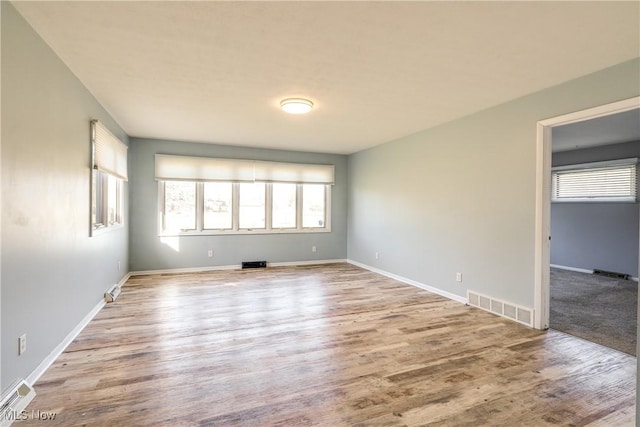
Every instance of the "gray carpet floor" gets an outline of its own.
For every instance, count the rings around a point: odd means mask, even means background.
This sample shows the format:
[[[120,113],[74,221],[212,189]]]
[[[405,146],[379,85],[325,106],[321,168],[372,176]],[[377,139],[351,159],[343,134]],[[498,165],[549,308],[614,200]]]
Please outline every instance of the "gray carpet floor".
[[[551,279],[550,328],[555,329],[636,356],[636,333],[638,290],[638,283],[630,280],[621,280],[588,274],[556,269],[551,268]]]

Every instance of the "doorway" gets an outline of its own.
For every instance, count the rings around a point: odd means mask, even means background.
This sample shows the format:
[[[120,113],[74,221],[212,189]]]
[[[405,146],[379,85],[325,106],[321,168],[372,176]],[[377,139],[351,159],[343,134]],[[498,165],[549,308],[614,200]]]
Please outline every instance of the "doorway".
[[[535,222],[536,226],[535,241],[535,288],[534,301],[535,311],[534,326],[539,329],[548,329],[550,317],[550,264],[551,214],[551,180],[552,158],[552,132],[554,128],[638,109],[640,108],[640,97],[633,98],[541,121],[537,125],[536,169],[537,173],[536,186],[536,215]]]
[[[636,199],[636,167],[640,153],[640,108],[583,121],[552,127],[552,183],[550,261],[550,310],[549,327],[632,355],[636,355],[637,290],[638,259],[640,219]]]

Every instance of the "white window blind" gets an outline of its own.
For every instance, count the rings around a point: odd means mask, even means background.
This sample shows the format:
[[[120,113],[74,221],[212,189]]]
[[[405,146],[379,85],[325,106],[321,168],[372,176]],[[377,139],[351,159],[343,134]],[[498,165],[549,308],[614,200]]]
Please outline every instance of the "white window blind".
[[[295,183],[318,184],[334,184],[334,165],[328,165],[302,164],[256,161],[255,164],[255,180],[263,182]]]
[[[94,119],[91,123],[91,131],[93,146],[93,168],[99,170],[126,181],[128,180],[127,163],[127,153],[128,147],[109,131],[103,124]]]
[[[226,159],[155,154],[155,176],[156,180],[176,180],[195,181],[199,182],[208,181],[241,182],[254,182],[254,162],[246,160]]]
[[[618,161],[593,163],[589,164],[567,166],[555,168],[552,173],[552,201],[601,201],[624,202],[635,202],[637,197],[636,179],[637,159],[626,159]]]
[[[281,182],[319,184],[334,184],[334,165],[301,164],[232,159],[209,158],[156,154],[155,159],[155,179],[161,181],[171,181],[180,180],[204,182],[209,181],[238,182]]]

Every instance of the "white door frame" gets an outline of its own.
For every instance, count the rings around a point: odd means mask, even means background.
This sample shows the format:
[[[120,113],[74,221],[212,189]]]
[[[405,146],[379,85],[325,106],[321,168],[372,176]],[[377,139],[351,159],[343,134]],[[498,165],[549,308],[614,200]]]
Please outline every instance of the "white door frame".
[[[535,235],[534,284],[534,328],[539,329],[547,329],[549,325],[550,282],[550,230],[551,176],[552,128],[557,126],[584,121],[640,108],[640,96],[588,109],[551,118],[543,120],[537,122],[536,171]]]

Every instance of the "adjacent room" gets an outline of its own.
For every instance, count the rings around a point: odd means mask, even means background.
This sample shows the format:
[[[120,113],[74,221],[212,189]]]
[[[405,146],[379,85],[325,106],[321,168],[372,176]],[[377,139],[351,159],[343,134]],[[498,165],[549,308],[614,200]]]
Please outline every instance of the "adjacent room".
[[[1,1],[1,124],[0,425],[255,425],[266,426],[635,425],[637,406],[636,323],[639,231],[637,192],[616,203],[551,203],[546,182],[569,165],[618,161],[614,166],[636,170],[640,137],[546,152],[550,120],[595,111],[610,118],[640,108],[640,6],[639,2],[58,2]],[[623,349],[553,325],[561,314],[576,311],[575,295],[564,296],[569,308],[557,310],[554,281],[563,275],[595,271],[625,274],[625,320],[609,327],[625,331]],[[582,299],[613,309],[604,275],[587,275],[607,290]],[[577,323],[592,332],[605,321],[591,318]],[[570,125],[553,127],[553,144],[560,140]],[[596,239],[595,247],[575,238]]]
[[[553,160],[551,222],[551,308],[550,327],[587,339],[632,355],[636,355],[638,257],[640,220],[636,201],[637,183],[636,165],[640,150],[640,108],[625,112],[557,127],[553,131]]]

